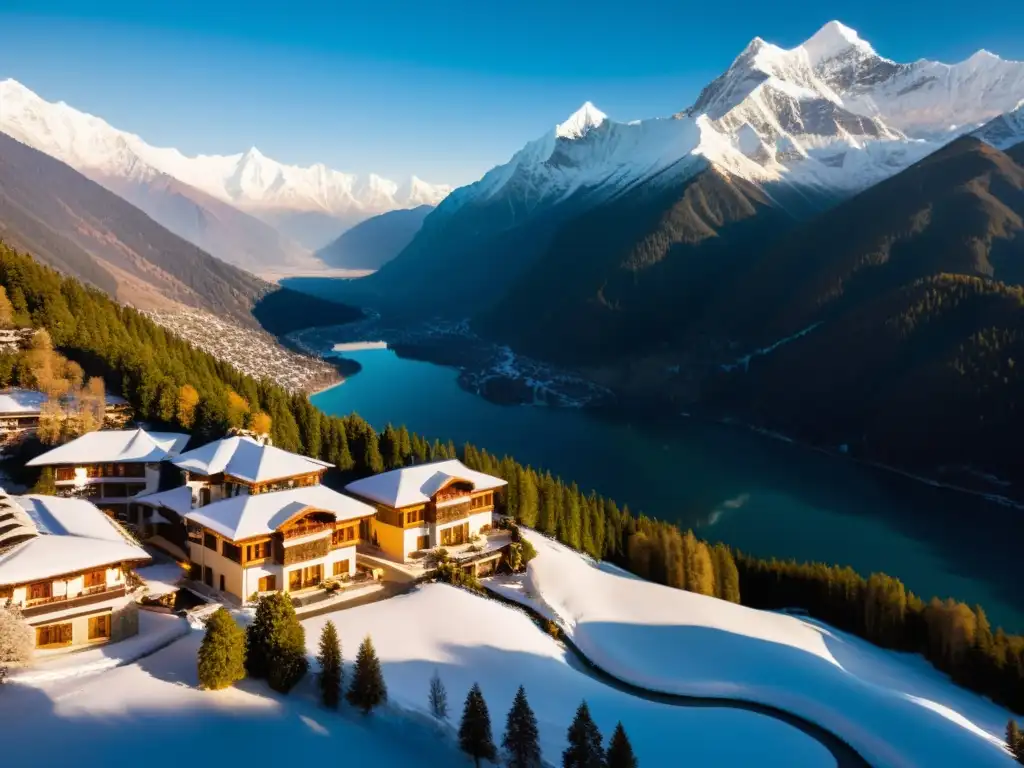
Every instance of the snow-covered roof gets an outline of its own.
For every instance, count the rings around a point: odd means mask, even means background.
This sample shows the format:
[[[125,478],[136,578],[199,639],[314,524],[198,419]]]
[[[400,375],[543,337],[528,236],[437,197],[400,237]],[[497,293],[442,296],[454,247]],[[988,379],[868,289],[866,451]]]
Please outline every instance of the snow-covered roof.
[[[235,541],[271,533],[287,521],[304,510],[309,508],[334,514],[338,521],[353,519],[373,515],[375,511],[373,507],[322,485],[305,487],[260,494],[243,494],[218,501],[187,513],[186,518]]]
[[[0,584],[21,584],[126,561],[150,560],[150,556],[127,538],[114,521],[85,499],[32,495],[0,498],[0,528],[15,522],[21,532],[20,541],[0,551]]]
[[[48,395],[34,390],[15,388],[0,390],[0,414],[18,413],[33,414],[40,413],[43,406],[48,399]],[[126,405],[128,401],[118,395],[108,394],[105,397],[107,407]]]
[[[165,507],[183,516],[192,509],[192,489],[187,485],[164,491],[147,494],[135,497],[133,502],[146,504],[155,507]]]
[[[233,436],[207,444],[179,456],[173,463],[182,469],[199,474],[209,476],[222,473],[249,482],[262,482],[308,474],[333,466],[328,463],[263,444],[249,437]]]
[[[91,464],[109,462],[158,462],[177,455],[189,440],[189,434],[148,432],[140,428],[133,430],[105,430],[86,433],[80,437],[30,460],[27,466],[38,466],[72,464]]]
[[[40,392],[26,389],[6,389],[0,392],[0,414],[28,414],[39,413],[47,399],[46,395]]]
[[[449,481],[460,480],[470,483],[476,491],[496,489],[507,485],[506,481],[468,468],[461,461],[452,459],[393,470],[368,477],[348,484],[346,490],[365,498],[396,508],[428,502]]]

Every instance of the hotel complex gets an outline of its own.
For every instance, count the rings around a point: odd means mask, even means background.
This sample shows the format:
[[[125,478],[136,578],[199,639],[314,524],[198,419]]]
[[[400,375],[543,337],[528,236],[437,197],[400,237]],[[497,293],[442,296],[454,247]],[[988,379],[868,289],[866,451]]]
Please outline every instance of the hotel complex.
[[[132,568],[151,559],[134,535],[188,562],[192,586],[214,598],[240,604],[263,592],[305,593],[355,578],[359,556],[362,570],[372,570],[386,560],[421,568],[425,552],[435,548],[459,548],[470,551],[463,567],[479,575],[494,570],[502,551],[497,535],[489,548],[470,544],[492,528],[496,494],[506,482],[450,460],[400,468],[350,483],[343,494],[321,483],[331,464],[276,448],[248,436],[231,436],[182,453],[189,435],[136,429],[91,432],[28,461],[29,466],[54,467],[57,496],[0,496],[0,597],[13,601],[35,629],[37,649],[63,649],[120,639],[138,631],[136,606],[130,590]]]

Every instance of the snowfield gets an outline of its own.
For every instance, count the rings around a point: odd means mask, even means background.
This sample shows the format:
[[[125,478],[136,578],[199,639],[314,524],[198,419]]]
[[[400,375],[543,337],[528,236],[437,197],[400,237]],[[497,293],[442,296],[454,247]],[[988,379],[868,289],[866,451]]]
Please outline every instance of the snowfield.
[[[818,724],[842,738],[876,767],[909,768],[919,766],[1007,766],[1002,737],[1009,712],[955,685],[919,657],[887,651],[823,625],[781,614],[759,611],[633,578],[603,564],[598,564],[534,532],[526,533],[539,552],[523,579],[494,579],[487,585],[502,594],[529,605],[559,624],[583,654],[614,677],[650,690],[676,694],[733,698],[775,706]]]
[[[654,768],[679,764],[681,754],[692,766],[775,766],[788,768],[836,766],[835,757],[811,736],[765,715],[722,707],[684,707],[645,700],[607,685],[574,666],[565,649],[521,611],[443,584],[427,584],[414,592],[377,603],[306,620],[307,646],[313,656],[323,624],[333,619],[341,636],[345,661],[350,664],[364,635],[371,635],[381,661],[391,706],[425,715],[430,677],[436,669],[447,690],[451,728],[456,729],[465,696],[474,681],[480,684],[490,712],[496,743],[500,743],[506,716],[518,686],[522,683],[537,717],[544,758],[552,764],[560,763],[566,731],[581,700],[585,700],[606,739],[621,719],[643,767]]]

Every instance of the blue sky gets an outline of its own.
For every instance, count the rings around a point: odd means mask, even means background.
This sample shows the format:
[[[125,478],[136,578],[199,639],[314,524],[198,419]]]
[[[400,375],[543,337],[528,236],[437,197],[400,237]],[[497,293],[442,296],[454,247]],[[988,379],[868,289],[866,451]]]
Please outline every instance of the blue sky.
[[[342,170],[377,173],[397,179],[413,174],[434,182],[468,183],[589,100],[614,118],[624,120],[670,114],[686,107],[756,34],[783,47],[797,44],[833,17],[858,30],[882,54],[903,62],[925,57],[954,62],[983,47],[1008,58],[1024,59],[1024,1],[990,0],[979,13],[965,13],[963,2],[863,0],[848,5],[807,1],[767,3],[743,0],[694,4],[659,0],[432,0],[309,1],[161,0],[4,0],[0,7],[0,78],[13,76],[49,100],[63,100],[157,144],[175,146],[188,153],[234,153],[253,145],[279,161],[302,164],[321,162]]]

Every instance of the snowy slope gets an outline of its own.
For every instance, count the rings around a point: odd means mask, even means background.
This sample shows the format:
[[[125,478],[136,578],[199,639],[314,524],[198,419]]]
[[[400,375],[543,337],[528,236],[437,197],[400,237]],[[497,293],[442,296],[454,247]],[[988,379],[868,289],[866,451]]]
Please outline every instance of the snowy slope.
[[[114,128],[100,118],[78,111],[62,102],[49,103],[18,82],[9,79],[0,82],[0,131],[64,162],[96,180],[115,179],[121,183],[150,184],[165,176],[235,208],[259,216],[293,212],[312,212],[333,217],[364,218],[383,211],[438,203],[451,189],[444,185],[433,185],[413,177],[401,185],[373,174],[363,177],[334,170],[318,164],[305,168],[283,164],[263,155],[254,147],[242,154],[186,156],[176,149],[153,147],[138,136]]]
[[[815,722],[843,738],[875,766],[901,768],[924,765],[1005,766],[1001,735],[1009,713],[951,683],[918,658],[892,653],[836,631],[781,614],[763,612],[639,580],[611,567],[595,564],[563,546],[530,532],[538,553],[520,590],[506,586],[502,592],[528,603],[560,623],[579,648],[597,664],[619,678],[650,689],[672,693],[734,697],[778,706]]]
[[[330,619],[337,625],[346,660],[351,660],[361,639],[370,634],[381,662],[391,704],[415,712],[426,713],[430,677],[436,670],[447,690],[449,709],[456,728],[464,697],[474,682],[480,683],[499,744],[506,714],[519,685],[523,685],[537,717],[543,756],[550,764],[558,764],[565,745],[565,732],[580,701],[585,699],[605,739],[621,719],[643,767],[675,766],[683,753],[689,766],[772,766],[790,768],[835,766],[835,760],[825,748],[799,730],[761,714],[725,708],[681,707],[644,700],[606,685],[571,665],[565,650],[519,611],[443,584],[427,584],[411,594],[303,621],[309,652],[314,656],[321,627]],[[730,737],[743,732],[743,740]]]
[[[997,148],[1005,150],[1024,141],[1024,99],[1012,110],[994,118],[976,131],[974,135]]]

